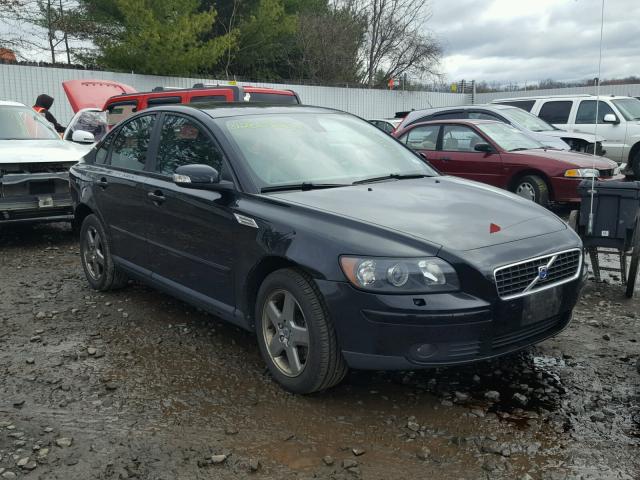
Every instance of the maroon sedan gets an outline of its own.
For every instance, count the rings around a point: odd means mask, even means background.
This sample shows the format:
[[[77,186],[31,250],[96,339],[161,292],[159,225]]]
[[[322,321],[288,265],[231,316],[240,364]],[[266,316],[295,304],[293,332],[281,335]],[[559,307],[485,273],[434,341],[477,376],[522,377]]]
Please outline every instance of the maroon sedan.
[[[392,134],[398,139],[421,154],[442,173],[478,181],[508,190],[545,206],[550,202],[580,202],[577,187],[582,179],[595,177],[601,179],[623,179],[615,162],[605,158],[581,153],[546,148],[520,131],[501,122],[485,120],[442,120],[415,124]]]

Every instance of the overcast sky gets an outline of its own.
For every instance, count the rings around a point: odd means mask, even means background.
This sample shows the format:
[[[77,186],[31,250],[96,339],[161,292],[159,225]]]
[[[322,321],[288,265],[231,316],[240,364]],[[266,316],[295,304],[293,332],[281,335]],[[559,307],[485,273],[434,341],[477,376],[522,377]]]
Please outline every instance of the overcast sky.
[[[549,78],[557,80],[579,80],[597,77],[601,0],[431,0],[432,16],[428,25],[443,44],[444,50],[442,69],[450,81],[475,79],[489,81],[529,83]],[[640,75],[640,39],[638,23],[640,19],[640,0],[605,0],[602,78],[618,78],[630,75]]]

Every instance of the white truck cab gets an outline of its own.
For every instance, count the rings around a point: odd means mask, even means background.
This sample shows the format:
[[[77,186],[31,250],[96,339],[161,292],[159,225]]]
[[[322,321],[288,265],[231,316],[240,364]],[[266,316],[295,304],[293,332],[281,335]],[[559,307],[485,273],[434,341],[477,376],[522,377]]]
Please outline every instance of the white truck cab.
[[[598,116],[597,135],[604,137],[603,145],[604,155],[620,164],[627,164],[633,171],[636,177],[640,177],[640,100],[633,97],[606,95],[601,95],[598,110]],[[566,95],[522,97],[495,100],[491,103],[507,104],[520,107],[558,127],[570,131],[579,131],[594,134],[596,130],[596,95]]]

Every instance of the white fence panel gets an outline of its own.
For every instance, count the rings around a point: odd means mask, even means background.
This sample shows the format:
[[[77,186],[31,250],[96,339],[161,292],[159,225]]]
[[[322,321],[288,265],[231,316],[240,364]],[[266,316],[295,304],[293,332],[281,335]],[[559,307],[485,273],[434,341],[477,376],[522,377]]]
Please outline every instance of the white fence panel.
[[[55,101],[51,111],[61,124],[70,121],[73,113],[62,88],[62,81],[77,79],[99,79],[116,81],[130,85],[139,91],[148,91],[157,86],[190,87],[197,83],[217,83],[214,79],[154,76],[111,72],[30,66],[0,64],[0,100],[13,100],[31,106],[39,94],[44,93],[53,96]],[[251,85],[291,89],[296,91],[304,104],[334,108],[346,111],[368,119],[377,118],[392,117],[395,112],[439,106],[451,106],[464,104],[470,102],[470,95],[450,93],[407,91],[395,91],[339,87],[329,87],[251,82]]]
[[[495,99],[524,97],[533,96],[560,95],[588,94],[595,95],[596,91],[595,87],[592,86],[588,87],[575,87],[551,89],[522,91],[481,93],[476,94],[475,104],[488,103]],[[622,84],[620,85],[602,85],[600,88],[600,95],[615,95],[640,97],[640,84]]]

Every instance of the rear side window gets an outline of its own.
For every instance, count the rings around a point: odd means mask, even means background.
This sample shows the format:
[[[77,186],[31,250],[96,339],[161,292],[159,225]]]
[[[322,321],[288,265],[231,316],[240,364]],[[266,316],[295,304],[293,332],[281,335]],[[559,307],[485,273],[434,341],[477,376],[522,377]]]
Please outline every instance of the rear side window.
[[[496,115],[490,113],[482,112],[469,112],[468,117],[468,118],[473,119],[493,120],[496,121],[503,121],[503,119],[502,119]]]
[[[596,124],[596,100],[582,100],[580,103],[576,116],[576,124]],[[612,108],[605,102],[599,100],[598,111],[598,123],[604,123],[604,116],[607,114],[614,114]]]
[[[265,93],[247,92],[245,91],[243,100],[250,102],[260,102],[274,104],[297,104],[299,103],[295,95],[289,95],[270,93]]]
[[[113,146],[111,156],[111,166],[130,170],[139,171],[143,170],[145,166],[150,139],[155,121],[155,115],[146,115],[137,118],[123,125],[113,142]]]
[[[205,96],[193,96],[190,100],[190,104],[206,103],[213,102],[227,102],[227,97],[223,95],[207,95]]]
[[[223,158],[222,153],[216,144],[200,125],[186,117],[166,113],[162,127],[155,169],[159,173],[165,175],[172,175],[178,167],[191,164],[204,164],[213,167],[222,175]]]
[[[502,105],[507,105],[520,108],[530,113],[535,103],[535,100],[527,100],[525,101],[505,101],[497,102]]]
[[[554,124],[567,124],[572,105],[572,101],[550,101],[543,104],[538,116],[549,123]]]
[[[456,119],[466,119],[468,116],[466,111],[457,111],[455,112],[447,112],[431,115],[431,119],[435,120]]]
[[[168,96],[166,97],[155,97],[147,99],[147,103],[148,107],[153,106],[171,104],[177,104],[181,103],[181,96]]]
[[[414,128],[401,138],[400,140],[410,148],[417,150],[428,150],[432,151],[436,150],[438,135],[440,127],[437,125],[429,125],[427,126],[421,126]]]

